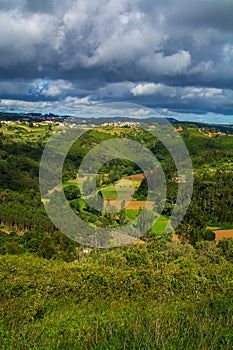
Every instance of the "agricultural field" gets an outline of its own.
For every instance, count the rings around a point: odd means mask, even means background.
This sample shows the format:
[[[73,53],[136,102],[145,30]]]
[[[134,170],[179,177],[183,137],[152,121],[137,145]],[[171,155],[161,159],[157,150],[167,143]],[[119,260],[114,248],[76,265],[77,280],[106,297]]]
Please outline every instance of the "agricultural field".
[[[55,128],[50,125],[45,125],[38,123],[12,123],[6,124],[2,123],[2,126],[0,130],[4,135],[4,137],[11,139],[12,141],[27,142],[44,142],[51,134],[52,128]]]
[[[233,238],[233,229],[218,229],[220,230],[216,230],[212,231],[215,233],[215,238],[216,242],[218,242],[222,239]]]

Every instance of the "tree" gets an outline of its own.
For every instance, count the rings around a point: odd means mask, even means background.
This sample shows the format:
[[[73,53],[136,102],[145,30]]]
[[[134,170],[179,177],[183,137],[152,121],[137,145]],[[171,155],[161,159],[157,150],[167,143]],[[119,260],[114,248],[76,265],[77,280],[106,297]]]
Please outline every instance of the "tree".
[[[97,215],[103,211],[104,201],[102,193],[102,191],[99,191],[99,192],[89,198],[88,199],[89,207],[89,211],[90,211]]]
[[[176,229],[176,233],[178,234],[181,241],[185,243],[189,243],[193,245],[194,245],[199,241],[203,240],[204,230],[205,232],[206,222],[203,213],[202,209],[194,202],[195,203],[191,203],[187,211],[185,216],[182,221]],[[172,219],[172,224],[173,222],[173,217]]]
[[[229,238],[227,239],[221,239],[218,244],[218,246],[217,246],[221,254],[228,260],[233,261],[233,238]]]
[[[125,205],[125,201],[124,199],[121,203],[121,210],[119,214],[119,221],[120,225],[123,225],[125,223],[126,217]]]
[[[146,199],[148,195],[148,184],[146,176],[145,178],[143,178],[141,182],[139,187],[138,188],[135,192],[133,196],[133,198],[135,198],[139,200],[146,200]]]
[[[144,208],[144,209],[139,210],[138,220],[137,223],[137,227],[142,234],[144,234],[149,231],[152,227],[153,222],[154,218],[154,214],[153,212],[149,210]]]
[[[70,185],[70,186],[64,188],[64,192],[65,196],[68,200],[73,200],[81,197],[81,193],[79,187],[74,185]]]
[[[39,246],[38,251],[38,255],[46,259],[51,259],[56,253],[56,248],[54,243],[49,235],[46,235],[42,240]]]
[[[203,239],[209,241],[214,241],[215,239],[215,234],[212,230],[208,229],[206,229],[203,234]]]
[[[80,212],[81,208],[81,206],[80,199],[74,199],[69,202],[69,203],[71,207],[71,208],[76,209],[74,210]]]
[[[86,180],[83,183],[82,188],[83,194],[87,196],[88,195],[89,195],[93,192],[96,187],[96,181],[94,176],[91,180],[90,176],[88,176]]]
[[[8,242],[7,242],[0,248],[0,252],[1,254],[5,254],[18,255],[24,253],[24,248],[16,242],[12,241]]]

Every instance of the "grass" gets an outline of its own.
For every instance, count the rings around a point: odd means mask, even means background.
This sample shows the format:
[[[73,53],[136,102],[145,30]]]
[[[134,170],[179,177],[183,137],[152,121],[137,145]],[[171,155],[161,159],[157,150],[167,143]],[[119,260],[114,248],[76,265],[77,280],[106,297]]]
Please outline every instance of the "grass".
[[[28,326],[22,324],[19,332],[12,332],[13,338],[1,349],[10,349],[12,344],[14,349],[20,349],[24,348],[37,349],[93,349],[119,350],[124,349],[196,349],[230,349],[232,338],[230,330],[230,315],[218,318],[216,314],[212,315],[208,305],[202,305],[202,311],[200,315],[191,303],[179,303],[174,302],[169,305],[159,307],[154,301],[149,305],[141,305],[137,302],[127,303],[119,307],[119,303],[99,301],[99,304],[93,302],[77,304],[73,303],[67,308],[64,302],[58,305],[52,315],[46,312],[42,320],[34,321]],[[220,323],[226,321],[225,325]]]
[[[0,276],[1,280],[0,291],[1,299],[0,318],[0,338],[2,350],[41,349],[81,350],[98,349],[105,350],[138,349],[197,349],[226,350],[232,348],[233,337],[232,326],[233,303],[232,292],[229,288],[231,279],[232,267],[229,263],[208,265],[204,261],[200,264],[186,260],[181,264],[163,265],[162,269],[157,270],[149,265],[136,269],[132,266],[119,267],[107,266],[111,252],[107,252],[103,261],[97,259],[91,263],[91,256],[82,262],[65,263],[60,261],[48,261],[30,255],[0,257]],[[142,255],[144,247],[139,247]]]
[[[154,222],[152,229],[152,231],[158,234],[159,235],[163,234],[165,232],[167,225],[169,221],[167,217],[163,215],[160,215],[157,221]]]
[[[126,210],[126,217],[131,221],[135,219],[138,215],[139,210],[127,209]]]
[[[48,125],[44,125],[36,127],[37,126],[31,127],[30,128],[27,124],[23,124],[13,123],[13,122],[9,124],[3,124],[1,131],[6,136],[10,137],[12,141],[28,142],[29,141],[40,141],[38,140],[47,138],[46,133],[52,134],[51,133],[51,132]]]
[[[108,186],[110,187],[106,187],[101,190],[103,195],[103,198],[106,200],[115,200],[117,198],[117,194],[116,190],[114,186]]]
[[[137,180],[133,179],[134,180],[131,179],[129,180],[134,188],[138,188],[141,182],[141,180]]]
[[[127,199],[129,198],[128,194],[132,192],[132,186],[134,190],[140,185],[141,180],[132,180],[126,179],[122,178],[124,179],[119,180],[116,184],[107,186],[102,188],[101,190],[104,198],[106,200],[113,200],[117,199],[117,196],[116,187],[119,194],[121,193],[124,194]]]
[[[66,181],[67,182],[63,182],[62,185],[64,188],[72,186],[75,186],[81,188],[81,184],[76,182]]]

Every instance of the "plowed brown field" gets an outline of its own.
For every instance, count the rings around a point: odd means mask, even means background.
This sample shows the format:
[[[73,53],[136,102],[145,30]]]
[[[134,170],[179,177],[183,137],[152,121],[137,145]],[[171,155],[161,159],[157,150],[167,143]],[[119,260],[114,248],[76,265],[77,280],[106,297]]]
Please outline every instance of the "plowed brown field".
[[[217,242],[221,239],[226,238],[233,238],[233,229],[228,229],[224,230],[214,230],[216,242]]]
[[[142,174],[137,174],[123,177],[126,179],[138,180],[142,180],[145,176],[144,173],[140,173]]]

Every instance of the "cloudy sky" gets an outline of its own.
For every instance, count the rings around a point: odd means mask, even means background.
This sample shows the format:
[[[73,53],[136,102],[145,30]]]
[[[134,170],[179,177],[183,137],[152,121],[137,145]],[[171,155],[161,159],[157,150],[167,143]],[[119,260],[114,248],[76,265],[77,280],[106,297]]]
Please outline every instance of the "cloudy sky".
[[[0,110],[9,111],[34,111],[78,115],[98,108],[98,103],[109,102],[130,102],[153,108],[164,116],[174,116],[181,119],[201,120],[220,122],[233,122],[233,0],[45,0],[0,0]]]

